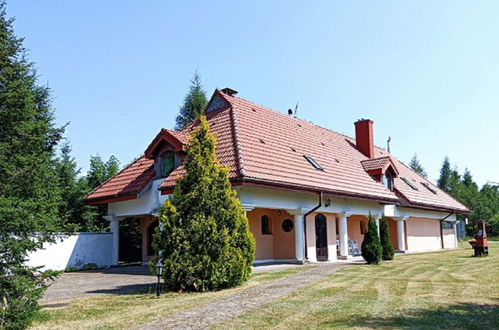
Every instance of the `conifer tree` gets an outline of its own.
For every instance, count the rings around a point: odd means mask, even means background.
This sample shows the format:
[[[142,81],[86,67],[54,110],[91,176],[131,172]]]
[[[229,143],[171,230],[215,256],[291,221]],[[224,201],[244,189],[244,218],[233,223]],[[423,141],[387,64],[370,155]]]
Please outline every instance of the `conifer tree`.
[[[255,241],[249,230],[249,226],[240,202],[230,184],[227,168],[220,165],[215,157],[215,138],[209,131],[209,125],[202,115],[199,128],[192,134],[184,164],[186,172],[185,176],[177,180],[173,196],[166,201],[160,212],[160,230],[155,236],[154,247],[159,253],[164,265],[164,280],[167,288],[173,290],[205,291],[232,287],[240,284],[250,276],[255,249]],[[151,265],[154,270],[155,261]]]
[[[446,155],[440,171],[440,176],[437,182],[438,187],[448,192],[450,191],[451,171],[449,159]]]
[[[188,93],[184,99],[183,104],[180,108],[179,113],[176,118],[176,125],[175,129],[180,130],[186,126],[187,124],[201,116],[207,104],[207,99],[206,94],[202,87],[200,75],[196,72],[191,82]]]
[[[383,214],[380,220],[380,241],[382,248],[382,259],[385,260],[393,260],[394,256],[394,249],[389,236],[389,229],[387,221],[385,215]]]
[[[0,2],[0,328],[14,329],[27,327],[39,308],[38,301],[42,296],[46,286],[46,278],[51,277],[53,273],[41,271],[37,268],[25,266],[28,253],[39,249],[43,243],[54,239],[61,226],[58,207],[60,200],[60,193],[55,166],[55,150],[64,130],[55,126],[51,101],[50,90],[46,87],[38,85],[36,71],[33,64],[28,61],[21,39],[16,37],[13,30],[13,20],[6,17],[6,2]]]
[[[417,157],[417,153],[416,155],[415,153],[409,164],[410,168],[422,176],[426,178],[427,176],[427,174],[422,165]]]
[[[362,255],[368,264],[379,264],[381,260],[382,254],[382,249],[379,238],[376,224],[374,219],[371,213],[368,218],[368,229],[364,237],[361,248]]]

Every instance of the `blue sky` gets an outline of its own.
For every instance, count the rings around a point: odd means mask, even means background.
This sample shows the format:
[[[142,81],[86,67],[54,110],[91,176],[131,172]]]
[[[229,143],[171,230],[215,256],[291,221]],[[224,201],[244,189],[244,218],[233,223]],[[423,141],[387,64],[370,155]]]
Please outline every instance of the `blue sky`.
[[[141,154],[161,127],[171,128],[194,71],[199,70],[208,96],[217,88],[230,87],[239,91],[239,96],[282,112],[299,102],[298,117],[323,126],[353,136],[353,122],[360,118],[370,118],[375,122],[375,143],[385,148],[388,135],[392,137],[391,150],[396,157],[407,163],[416,152],[432,180],[436,180],[445,154],[462,172],[467,166],[479,184],[499,180],[499,19],[499,1],[321,1],[313,2],[255,1],[238,3],[234,1],[201,2],[187,1],[32,1],[10,0],[7,13],[16,18],[15,27],[17,35],[24,37],[32,61],[36,62],[41,83],[48,83],[52,90],[58,123],[70,122],[66,135],[73,147],[73,153],[83,170],[87,170],[90,155],[100,154],[105,159],[114,153],[124,165]]]

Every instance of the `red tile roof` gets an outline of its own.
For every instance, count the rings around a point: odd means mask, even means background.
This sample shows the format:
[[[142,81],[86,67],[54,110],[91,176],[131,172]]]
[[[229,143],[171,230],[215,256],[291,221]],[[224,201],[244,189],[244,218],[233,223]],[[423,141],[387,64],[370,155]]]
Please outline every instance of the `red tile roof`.
[[[434,209],[464,212],[469,210],[429,182],[415,173],[383,149],[375,147],[375,159],[370,160],[356,148],[355,139],[236,97],[227,95],[217,90],[209,103],[221,104],[218,110],[211,111],[206,114],[212,132],[216,133],[217,143],[216,155],[222,165],[229,166],[231,181],[236,182],[267,185],[299,190],[322,191],[339,196],[366,199]],[[381,183],[376,181],[367,173],[366,169],[382,167],[386,166],[387,162],[391,163],[400,176],[394,180],[396,191],[392,192]],[[159,188],[170,192],[178,178],[185,174],[181,165],[169,175]],[[177,132],[186,141],[188,136],[200,123],[196,120],[190,124],[181,132]],[[317,170],[303,156],[311,156],[324,170]],[[413,181],[419,190],[414,190],[403,181],[401,176]],[[435,195],[419,182],[424,182],[432,186],[437,191]],[[209,105],[209,109],[218,107]]]
[[[129,165],[113,177],[103,183],[98,187],[88,194],[85,198],[86,204],[102,204],[111,201],[123,200],[136,198],[136,195],[152,180],[155,175],[154,164],[154,160],[153,160],[142,157]]]

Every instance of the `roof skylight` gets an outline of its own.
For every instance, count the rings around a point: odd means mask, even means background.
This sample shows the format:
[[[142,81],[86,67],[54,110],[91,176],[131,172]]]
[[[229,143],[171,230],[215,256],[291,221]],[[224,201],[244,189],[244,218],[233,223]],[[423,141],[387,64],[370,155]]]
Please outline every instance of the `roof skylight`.
[[[304,157],[315,169],[323,171],[323,168],[310,156],[304,155]]]
[[[430,187],[427,183],[423,182],[420,182],[421,184],[422,185],[427,189],[434,194],[437,194],[437,191]]]
[[[410,187],[414,190],[418,190],[418,188],[407,179],[402,177],[400,179],[403,181]]]

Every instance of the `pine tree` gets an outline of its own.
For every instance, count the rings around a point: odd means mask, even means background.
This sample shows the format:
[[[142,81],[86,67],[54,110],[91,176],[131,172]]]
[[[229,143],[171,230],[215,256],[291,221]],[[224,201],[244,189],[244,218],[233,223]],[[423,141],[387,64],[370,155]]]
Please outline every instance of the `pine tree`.
[[[188,93],[184,99],[183,104],[180,108],[179,113],[176,118],[176,125],[175,129],[180,130],[186,126],[187,124],[201,116],[207,104],[207,99],[206,94],[202,87],[200,75],[196,72],[191,82]]]
[[[389,236],[389,229],[387,221],[385,215],[383,214],[380,220],[380,241],[382,248],[382,259],[385,260],[393,260],[394,256],[394,249]]]
[[[417,154],[414,154],[414,155],[409,164],[410,168],[422,176],[426,178],[427,176],[427,174],[420,162],[418,158],[417,159]]]
[[[442,165],[440,172],[440,176],[437,182],[438,187],[448,192],[450,191],[451,170],[450,165],[449,158],[446,156]]]
[[[13,20],[6,17],[6,2],[0,2],[0,328],[14,329],[27,327],[39,308],[38,301],[42,296],[46,286],[45,278],[53,276],[52,272],[41,272],[39,269],[25,266],[28,253],[39,249],[44,242],[51,241],[55,238],[55,232],[60,231],[59,211],[60,193],[55,166],[55,149],[65,129],[55,126],[49,88],[38,85],[35,67],[27,58],[22,39],[16,37],[13,30]]]
[[[375,221],[371,213],[368,218],[368,229],[364,237],[361,248],[362,255],[368,264],[379,264],[381,260],[382,254],[382,249]]]
[[[96,188],[101,184],[115,175],[120,170],[120,161],[112,154],[106,163],[98,154],[97,156],[91,156],[90,161],[90,168],[86,176],[80,179],[78,183],[81,188],[86,191],[85,195],[92,190]],[[107,207],[99,205],[99,206],[86,207],[85,212],[82,216],[82,225],[81,230],[88,231],[107,231],[109,227],[109,222],[103,218],[107,213]]]
[[[186,172],[185,176],[177,180],[173,196],[165,202],[159,217],[162,228],[155,237],[154,248],[159,251],[164,265],[164,280],[168,289],[175,290],[205,291],[232,287],[240,284],[250,276],[255,249],[255,241],[249,230],[249,225],[239,200],[231,186],[228,175],[228,169],[219,164],[215,155],[215,138],[209,131],[209,126],[204,116],[202,116],[200,126],[192,135],[184,164]],[[151,265],[154,270],[155,261]]]

